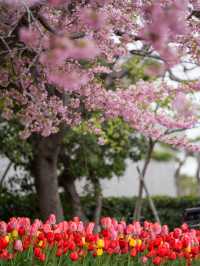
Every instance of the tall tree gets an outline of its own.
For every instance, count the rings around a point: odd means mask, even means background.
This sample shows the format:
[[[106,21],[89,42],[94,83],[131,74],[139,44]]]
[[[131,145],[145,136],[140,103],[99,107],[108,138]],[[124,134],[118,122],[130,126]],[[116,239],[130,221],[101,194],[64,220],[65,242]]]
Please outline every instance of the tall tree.
[[[194,151],[199,151],[199,146],[190,143],[185,136],[179,135],[174,133],[194,127],[198,125],[198,119],[186,96],[199,88],[199,83],[183,84],[177,89],[163,83],[145,82],[140,82],[126,89],[116,86],[111,89],[107,89],[98,77],[102,74],[110,74],[113,78],[113,73],[120,57],[129,53],[126,44],[140,40],[143,48],[139,51],[132,50],[131,53],[155,58],[162,62],[162,70],[175,80],[179,80],[172,71],[172,67],[181,61],[181,57],[189,54],[193,62],[198,64],[199,57],[198,40],[198,1],[193,0],[183,1],[152,1],[108,0],[80,1],[74,0],[16,1],[4,0],[0,5],[1,24],[0,31],[1,82],[3,117],[8,120],[17,119],[24,126],[20,136],[27,138],[32,134],[39,134],[43,137],[35,143],[40,152],[36,152],[35,169],[45,168],[35,171],[37,184],[44,186],[38,190],[40,205],[50,212],[54,212],[61,218],[59,198],[57,193],[49,196],[48,191],[54,192],[58,190],[57,174],[55,168],[57,161],[63,128],[70,127],[80,124],[85,110],[92,112],[97,110],[102,112],[102,120],[121,117],[133,128],[155,140],[158,140]],[[99,58],[107,62],[106,67]],[[53,168],[49,171],[50,161]],[[50,151],[55,155],[49,155]]]

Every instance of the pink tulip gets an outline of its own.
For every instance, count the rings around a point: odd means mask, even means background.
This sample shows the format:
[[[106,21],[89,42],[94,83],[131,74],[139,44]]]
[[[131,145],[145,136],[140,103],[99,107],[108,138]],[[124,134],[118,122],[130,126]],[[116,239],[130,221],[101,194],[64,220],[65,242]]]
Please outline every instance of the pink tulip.
[[[21,240],[15,240],[14,243],[14,250],[19,251],[17,252],[22,252],[23,251],[23,247],[22,242]]]

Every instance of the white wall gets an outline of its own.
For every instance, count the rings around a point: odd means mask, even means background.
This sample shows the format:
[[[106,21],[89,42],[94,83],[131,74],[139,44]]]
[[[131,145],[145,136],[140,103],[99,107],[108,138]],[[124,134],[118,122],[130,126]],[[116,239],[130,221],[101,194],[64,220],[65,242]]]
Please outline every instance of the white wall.
[[[174,179],[173,177],[175,169],[175,165],[173,162],[163,163],[152,161],[149,166],[146,176],[146,183],[149,189],[150,194],[155,195],[165,195],[174,196],[176,195],[174,183]],[[136,168],[136,164],[134,164],[130,161],[127,162],[128,166],[125,173],[123,177],[119,178],[115,177],[111,180],[106,180],[102,181],[103,192],[104,196],[132,196],[137,195],[138,189],[138,180]],[[77,182],[77,187],[80,192],[83,192],[84,182]]]

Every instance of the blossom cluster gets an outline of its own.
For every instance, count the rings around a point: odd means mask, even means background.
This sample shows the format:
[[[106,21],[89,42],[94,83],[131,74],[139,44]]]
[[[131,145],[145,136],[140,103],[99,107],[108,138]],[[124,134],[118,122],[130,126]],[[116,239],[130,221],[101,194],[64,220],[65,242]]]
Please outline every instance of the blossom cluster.
[[[77,217],[70,221],[63,221],[57,224],[53,214],[44,223],[37,219],[31,223],[30,218],[20,217],[13,217],[8,222],[0,221],[0,260],[5,263],[11,261],[13,266],[18,264],[20,259],[22,264],[25,261],[31,262],[35,265],[40,262],[49,263],[54,263],[53,266],[58,260],[61,266],[67,263],[78,261],[82,265],[87,265],[92,260],[94,264],[97,259],[100,264],[99,258],[104,261],[110,257],[114,260],[122,258],[122,265],[129,265],[130,261],[141,263],[136,265],[169,265],[165,263],[179,262],[182,265],[192,265],[192,262],[200,260],[200,230],[190,229],[186,223],[180,227],[170,231],[167,225],[162,225],[145,221],[143,224],[136,221],[128,225],[123,219],[119,223],[115,218],[105,217],[101,218],[101,228],[96,233],[94,229],[96,225],[92,222],[83,222]]]
[[[198,0],[154,1],[105,0],[83,1],[58,0],[40,1],[14,1],[16,5],[11,5],[9,0],[0,1],[0,14],[2,14],[2,21],[0,28],[2,33],[1,46],[2,65],[0,71],[1,96],[3,97],[3,117],[9,120],[14,118],[21,122],[25,130],[21,134],[23,138],[27,138],[33,133],[38,133],[45,137],[57,132],[64,123],[71,127],[82,122],[82,110],[91,111],[100,111],[105,118],[121,117],[135,129],[151,138],[194,151],[200,150],[183,137],[164,135],[170,131],[190,128],[198,126],[198,112],[194,112],[192,106],[186,98],[188,92],[186,88],[191,87],[190,93],[195,84],[186,85],[182,84],[176,92],[164,84],[159,84],[159,92],[153,83],[145,82],[137,84],[128,88],[121,88],[114,90],[105,86],[100,74],[111,75],[117,59],[128,54],[127,43],[134,43],[139,39],[143,46],[159,54],[167,70],[179,61],[181,56],[189,55],[197,63],[199,58],[199,29],[197,21],[193,17],[189,18],[193,8],[198,9]],[[159,106],[159,110],[155,112],[154,105]],[[168,107],[168,111],[162,109],[163,105]]]

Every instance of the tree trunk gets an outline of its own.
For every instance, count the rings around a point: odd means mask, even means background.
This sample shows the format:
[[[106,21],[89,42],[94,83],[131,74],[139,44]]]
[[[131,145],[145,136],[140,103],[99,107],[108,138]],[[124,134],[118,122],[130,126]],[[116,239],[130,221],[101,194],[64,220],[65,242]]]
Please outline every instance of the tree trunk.
[[[64,173],[63,172],[61,183],[65,190],[65,194],[69,196],[69,200],[71,204],[73,213],[73,216],[77,216],[80,217],[81,220],[85,221],[87,220],[81,205],[81,202],[80,197],[76,189],[75,182],[74,178],[67,176],[67,173],[65,176],[65,170]]]
[[[143,187],[146,193],[147,198],[149,202],[150,209],[151,209],[155,219],[155,221],[161,224],[159,216],[155,205],[153,199],[152,199],[147,187],[145,182],[144,177],[142,180],[142,178],[139,167],[138,166],[137,170],[139,174],[140,179],[143,185]]]
[[[186,160],[186,156],[183,161],[182,159],[182,161],[177,159],[178,163],[178,166],[175,172],[174,176],[175,182],[176,192],[176,196],[180,197],[181,195],[182,197],[182,191],[180,182],[181,180],[180,181],[181,175],[181,169],[184,164]]]
[[[142,205],[143,189],[143,183],[141,177],[139,180],[139,190],[137,198],[135,207],[134,212],[134,220],[140,220],[141,216]]]
[[[174,174],[174,181],[176,189],[176,196],[178,197],[183,196],[183,194],[181,186],[181,169],[182,167],[185,163],[187,159],[187,151],[184,156],[183,160],[182,160],[178,158],[176,158],[176,163],[177,161],[178,165]],[[197,172],[198,174],[198,170],[197,168]]]
[[[175,171],[174,179],[175,177],[175,181],[176,193],[177,198],[178,197],[182,196],[182,190],[180,184],[180,173],[177,174]]]
[[[153,142],[152,139],[149,139],[149,143],[147,155],[145,160],[144,163],[141,173],[139,175],[139,189],[138,196],[135,207],[134,212],[134,216],[133,214],[134,220],[140,220],[141,216],[142,204],[142,200],[144,185],[144,181],[143,183],[145,176],[146,172],[150,162],[152,153],[156,142]]]
[[[98,178],[96,178],[93,183],[94,187],[94,191],[96,196],[96,207],[94,213],[94,217],[93,219],[95,223],[95,231],[98,232],[99,230],[101,214],[102,208],[103,198],[101,186],[100,182]]]
[[[12,162],[10,161],[7,166],[0,180],[0,188],[4,187],[3,186],[3,183],[12,165]]]
[[[200,154],[198,154],[197,157],[197,165],[196,178],[198,186],[198,195],[200,195]]]
[[[57,162],[60,146],[62,138],[62,133],[61,133],[51,135],[45,138],[43,137],[37,136],[34,143],[36,148],[36,150],[32,164],[32,172],[35,179],[36,190],[38,195],[39,200],[39,204],[41,215],[43,219],[47,219],[50,214],[55,214],[58,222],[59,221],[63,220],[63,211],[58,190]]]

